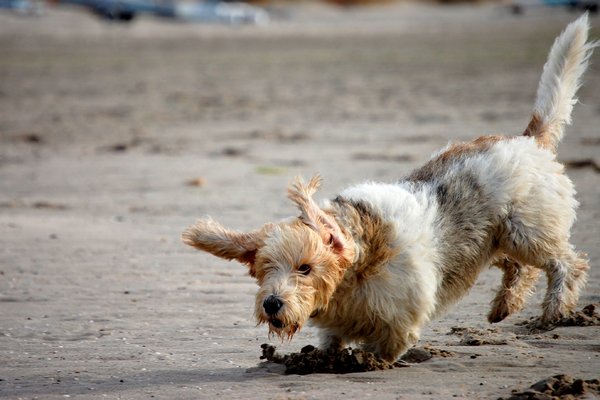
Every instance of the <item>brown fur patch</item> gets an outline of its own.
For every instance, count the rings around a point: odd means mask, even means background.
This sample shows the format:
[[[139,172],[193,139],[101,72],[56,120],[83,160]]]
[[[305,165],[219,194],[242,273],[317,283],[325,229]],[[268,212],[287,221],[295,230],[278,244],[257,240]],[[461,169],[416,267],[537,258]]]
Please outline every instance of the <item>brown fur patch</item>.
[[[359,202],[350,202],[341,198],[336,198],[335,203],[340,205],[338,218],[343,218],[344,220],[340,225],[345,227],[349,230],[348,234],[352,236],[356,244],[360,249],[358,256],[347,276],[352,275],[356,282],[358,284],[374,275],[379,274],[383,265],[399,253],[399,249],[390,246],[393,227],[390,223],[386,222],[372,211],[366,204]]]
[[[533,114],[530,121],[528,125],[523,133],[523,136],[537,137],[540,133],[541,126],[542,122],[540,117],[539,117],[537,113],[533,113]]]
[[[502,140],[509,140],[513,137],[507,136],[493,135],[482,136],[470,142],[452,144],[442,153],[432,159],[422,167],[412,172],[407,179],[409,181],[429,181],[437,175],[446,171],[449,164],[461,158],[471,155],[481,153],[486,151],[495,144]]]
[[[541,118],[537,113],[533,113],[530,121],[527,127],[523,133],[523,136],[534,137],[536,141],[540,147],[544,148],[556,153],[556,145],[553,140],[552,135],[547,132],[543,125]]]

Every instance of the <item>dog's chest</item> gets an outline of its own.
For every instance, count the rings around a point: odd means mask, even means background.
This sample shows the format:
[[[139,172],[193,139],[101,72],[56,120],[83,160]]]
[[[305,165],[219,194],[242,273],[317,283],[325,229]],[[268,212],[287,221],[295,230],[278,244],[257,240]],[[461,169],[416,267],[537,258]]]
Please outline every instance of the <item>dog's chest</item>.
[[[375,299],[374,295],[378,290],[377,278],[371,278],[367,280],[355,280],[351,285],[349,281],[341,285],[332,297],[326,310],[319,312],[312,320],[313,325],[337,332],[342,336],[353,338],[360,338],[364,336],[364,332],[377,321],[379,312],[376,308],[378,303],[380,305],[393,301],[390,296],[386,301],[381,298],[386,293],[380,293],[380,299],[374,304]]]

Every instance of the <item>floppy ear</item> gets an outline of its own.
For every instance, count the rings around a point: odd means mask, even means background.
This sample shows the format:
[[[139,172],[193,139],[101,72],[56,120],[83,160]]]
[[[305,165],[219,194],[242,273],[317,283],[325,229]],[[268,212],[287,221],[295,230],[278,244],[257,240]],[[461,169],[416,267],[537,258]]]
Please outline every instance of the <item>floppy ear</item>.
[[[182,234],[182,241],[186,244],[207,252],[224,259],[230,260],[234,259],[249,266],[251,276],[255,276],[254,266],[256,253],[263,245],[269,230],[273,228],[269,223],[258,230],[246,233],[238,232],[227,229],[212,219],[207,218],[196,221],[197,223],[187,228]]]
[[[335,252],[340,253],[344,251],[345,245],[344,237],[338,224],[332,216],[327,214],[317,205],[312,196],[321,185],[322,179],[318,174],[311,178],[311,180],[306,185],[301,177],[297,177],[290,185],[288,189],[288,198],[293,201],[301,212],[300,218],[302,222],[317,232],[322,238],[324,243],[330,245]]]

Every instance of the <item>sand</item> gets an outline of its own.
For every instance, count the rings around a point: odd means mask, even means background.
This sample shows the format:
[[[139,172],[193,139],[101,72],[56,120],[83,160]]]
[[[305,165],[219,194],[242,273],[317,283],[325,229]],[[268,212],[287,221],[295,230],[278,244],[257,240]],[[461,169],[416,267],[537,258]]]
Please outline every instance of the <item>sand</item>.
[[[424,329],[419,346],[453,352],[451,357],[436,357],[402,368],[347,374],[284,374],[283,365],[261,361],[261,344],[269,341],[267,329],[252,320],[255,285],[244,267],[199,253],[179,242],[180,232],[198,217],[209,214],[229,226],[246,230],[296,213],[285,195],[285,186],[296,175],[323,174],[324,186],[317,198],[328,198],[352,183],[368,179],[392,181],[408,173],[450,140],[466,140],[485,133],[521,133],[528,120],[541,68],[554,37],[575,15],[559,9],[532,9],[518,17],[492,5],[444,7],[405,5],[342,10],[309,4],[277,10],[278,20],[266,27],[233,27],[169,23],[145,17],[128,26],[106,23],[72,9],[52,9],[44,17],[29,19],[0,13],[0,397],[10,399],[118,398],[129,399],[167,398],[290,399],[370,398],[385,399],[506,398],[542,380],[560,374],[584,381],[598,378],[600,367],[600,326],[560,326],[549,332],[531,332],[526,323],[539,314],[546,279],[523,311],[492,327],[484,320],[499,281],[498,270],[484,271],[469,296]],[[578,307],[600,302],[600,175],[595,167],[600,161],[600,54],[595,53],[559,155],[576,186],[581,204],[571,240],[591,258],[590,278]],[[286,355],[318,342],[316,329],[306,326],[289,342],[268,342]],[[594,37],[600,37],[599,20],[592,18]]]

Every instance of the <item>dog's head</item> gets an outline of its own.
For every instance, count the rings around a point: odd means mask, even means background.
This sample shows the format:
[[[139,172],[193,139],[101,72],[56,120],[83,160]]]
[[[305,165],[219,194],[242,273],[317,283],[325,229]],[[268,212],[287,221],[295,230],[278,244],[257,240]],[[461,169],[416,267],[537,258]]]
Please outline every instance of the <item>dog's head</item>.
[[[354,258],[354,249],[350,239],[345,236],[335,218],[317,205],[312,196],[321,184],[321,178],[315,175],[307,185],[299,177],[288,187],[288,196],[299,208],[301,216],[275,224],[267,224],[255,231],[244,233],[227,229],[211,219],[202,219],[182,233],[184,243],[228,260],[236,260],[248,266],[250,275],[256,279],[260,287],[256,298],[255,315],[259,324],[268,323],[270,332],[282,337],[291,338],[297,330],[301,328],[311,315],[327,308],[330,299],[347,268]]]

